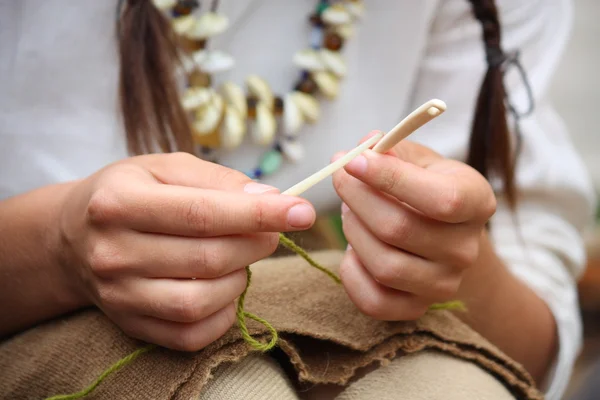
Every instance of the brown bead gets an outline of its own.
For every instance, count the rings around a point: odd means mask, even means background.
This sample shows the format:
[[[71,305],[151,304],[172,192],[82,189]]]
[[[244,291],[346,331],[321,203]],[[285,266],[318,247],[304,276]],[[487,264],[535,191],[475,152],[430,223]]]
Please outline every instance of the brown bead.
[[[329,31],[325,36],[324,41],[324,46],[328,49],[334,51],[339,51],[342,47],[344,43],[344,41],[342,37],[338,34],[334,32]]]
[[[188,76],[188,81],[190,86],[197,87],[209,87],[211,84],[211,76],[208,74],[199,70],[195,69]]]
[[[284,105],[283,99],[281,97],[277,96],[274,100],[274,114],[277,116],[281,115],[283,113]]]
[[[217,128],[212,133],[204,134],[200,134],[193,130],[193,139],[194,143],[200,146],[210,149],[215,149],[221,147],[221,138],[219,129]]]
[[[318,89],[318,87],[315,81],[309,76],[305,78],[304,78],[295,86],[295,90],[296,90],[309,94],[314,94]]]
[[[316,26],[322,26],[323,24],[323,22],[320,16],[321,15],[314,13],[316,14],[312,14],[309,18],[310,23]]]
[[[205,49],[206,43],[206,39],[193,39],[181,36],[178,39],[178,44],[181,49],[186,52],[193,52]]]
[[[247,100],[247,115],[249,119],[253,119],[256,118],[256,107],[258,103],[258,99],[255,97],[248,97]]]
[[[196,0],[179,0],[173,9],[173,14],[179,16],[183,16],[191,14],[193,10],[197,7],[198,7],[198,1]]]

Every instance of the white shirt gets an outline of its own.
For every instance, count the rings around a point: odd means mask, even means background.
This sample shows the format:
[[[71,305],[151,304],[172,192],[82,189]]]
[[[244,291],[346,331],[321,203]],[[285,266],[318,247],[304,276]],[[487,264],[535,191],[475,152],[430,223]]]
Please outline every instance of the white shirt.
[[[118,62],[115,37],[116,1],[78,0],[0,0],[0,199],[44,185],[84,177],[109,163],[127,157],[117,100]],[[323,104],[321,120],[300,135],[309,155],[298,165],[287,165],[264,182],[285,189],[329,162],[335,152],[354,147],[362,136],[374,129],[388,130],[413,109],[430,98],[440,98],[448,104],[448,111],[411,137],[448,157],[464,159],[473,109],[485,66],[480,24],[474,19],[467,0],[366,0],[366,15],[343,50],[349,69],[338,100]],[[563,124],[546,98],[548,85],[564,47],[571,24],[572,6],[570,0],[501,0],[500,5],[505,50],[519,49],[535,95],[536,113],[521,122],[524,143],[516,177],[522,195],[518,212],[520,237],[502,198],[492,224],[492,235],[497,251],[511,270],[546,301],[556,318],[561,346],[553,372],[545,386],[548,400],[559,399],[565,391],[582,338],[575,283],[584,268],[585,256],[581,233],[590,220],[595,199],[589,178]],[[231,29],[214,40],[213,46],[234,55],[236,63],[234,70],[219,77],[241,83],[250,72],[265,77],[277,94],[289,90],[298,76],[291,60],[294,52],[308,46],[307,16],[316,3],[312,1],[242,0],[221,0],[221,10],[230,18]],[[339,201],[329,181],[304,194],[320,211],[338,207]],[[222,161],[242,171],[253,167],[263,150],[250,145],[225,157]],[[523,108],[527,99],[519,80],[509,76],[511,97]]]

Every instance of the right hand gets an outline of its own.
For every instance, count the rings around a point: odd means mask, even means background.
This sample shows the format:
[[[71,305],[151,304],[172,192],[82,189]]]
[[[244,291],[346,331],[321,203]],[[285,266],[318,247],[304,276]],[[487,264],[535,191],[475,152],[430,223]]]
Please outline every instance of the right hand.
[[[301,198],[282,195],[274,188],[255,183],[239,172],[180,153],[133,157],[111,165],[75,185],[63,206],[59,225],[61,241],[60,259],[66,273],[87,301],[93,303],[130,336],[176,350],[193,351],[200,349],[222,336],[235,322],[234,300],[243,292],[246,282],[245,267],[272,254],[278,245],[278,232],[305,230],[315,222],[315,212],[312,206]]]

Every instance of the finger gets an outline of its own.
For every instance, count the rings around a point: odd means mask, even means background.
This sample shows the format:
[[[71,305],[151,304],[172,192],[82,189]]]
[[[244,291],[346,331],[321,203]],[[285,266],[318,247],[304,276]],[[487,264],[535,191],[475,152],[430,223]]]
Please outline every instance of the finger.
[[[88,207],[88,216],[92,222],[100,225],[117,223],[138,231],[186,236],[202,237],[263,232],[279,232],[303,230],[309,228],[314,222],[316,216],[314,208],[307,201],[297,197],[274,194],[257,195],[242,193],[233,194],[229,192],[168,185],[131,184],[117,189],[108,189],[97,191],[90,200]]]
[[[481,221],[489,219],[495,210],[495,200],[490,186],[485,179],[465,165],[454,161],[441,159],[435,164],[431,164],[428,168],[424,168],[390,155],[382,155],[371,151],[367,151],[347,165],[345,169],[348,173],[372,187],[408,204],[429,217],[438,220],[451,223],[457,223],[473,220]]]
[[[360,262],[356,254],[353,250],[348,250],[344,258],[340,267],[340,277],[349,297],[361,312],[375,319],[392,321],[409,320],[414,320],[420,318],[427,310],[427,305],[422,303],[419,298],[411,294],[388,288],[376,282]]]
[[[463,268],[470,266],[478,258],[479,244],[477,230],[481,230],[481,226],[474,224],[450,224],[434,220],[423,215],[388,195],[378,191],[342,171],[338,171],[334,179],[334,184],[339,195],[347,206],[378,239],[390,245],[404,250],[435,262],[440,262]]]
[[[113,283],[106,283],[115,287],[104,288],[110,294],[102,299],[103,304],[130,314],[144,315],[174,322],[195,322],[206,318],[226,306],[240,296],[246,285],[246,272],[241,270],[216,279],[188,279],[184,280],[162,279],[148,279],[140,278],[123,280]]]
[[[203,160],[188,153],[172,153],[168,154],[155,154],[136,157],[129,159],[134,163],[140,165],[148,170],[158,182],[173,185],[219,190],[241,192],[245,189],[252,193],[263,192],[278,192],[276,188],[254,182],[246,175],[238,171],[218,164]]]
[[[448,301],[456,294],[461,281],[462,271],[442,264],[432,262],[417,256],[404,252],[381,241],[371,233],[353,213],[349,212],[343,218],[343,229],[346,237],[361,263],[373,278],[377,282],[383,286],[417,295],[432,301]]]
[[[126,231],[96,244],[89,258],[92,269],[97,276],[104,278],[113,278],[117,276],[133,276],[151,278],[190,278],[211,279],[226,275],[269,256],[276,250],[279,236],[275,233],[262,233],[239,236],[225,236],[210,238],[195,238]]]
[[[231,328],[235,321],[235,305],[231,303],[224,308],[204,319],[193,323],[178,323],[145,316],[124,315],[115,320],[124,331],[129,336],[173,350],[191,352],[200,350],[221,337]]]

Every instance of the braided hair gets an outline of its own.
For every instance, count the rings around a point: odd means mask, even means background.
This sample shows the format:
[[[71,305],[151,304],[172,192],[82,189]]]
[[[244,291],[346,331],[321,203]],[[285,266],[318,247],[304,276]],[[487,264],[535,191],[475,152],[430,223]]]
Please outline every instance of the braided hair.
[[[120,99],[129,151],[133,154],[147,153],[157,148],[164,152],[181,151],[193,153],[192,130],[181,105],[174,77],[174,66],[177,60],[177,41],[166,19],[150,0],[119,0],[118,30],[120,61]],[[471,128],[469,148],[466,162],[488,179],[493,175],[501,178],[504,194],[510,206],[514,208],[516,202],[515,177],[515,159],[512,154],[510,132],[507,120],[506,93],[503,80],[504,68],[507,58],[502,49],[501,25],[495,0],[468,0],[475,18],[480,22],[487,65],[487,69],[480,88]]]

